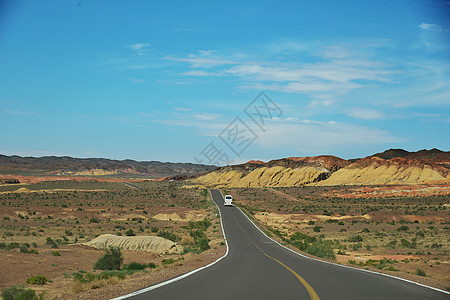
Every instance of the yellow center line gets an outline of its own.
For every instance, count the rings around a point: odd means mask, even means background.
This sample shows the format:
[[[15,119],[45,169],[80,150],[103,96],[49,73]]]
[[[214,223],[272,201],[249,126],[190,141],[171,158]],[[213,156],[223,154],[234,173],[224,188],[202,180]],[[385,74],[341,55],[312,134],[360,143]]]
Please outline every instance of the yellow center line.
[[[294,275],[300,282],[305,288],[310,296],[311,300],[320,300],[319,296],[317,294],[313,288],[308,283],[308,282],[293,270],[289,267],[279,260],[266,254],[252,239],[250,239],[237,220],[233,212],[233,216],[238,226],[247,239],[267,257],[277,262],[278,263]]]

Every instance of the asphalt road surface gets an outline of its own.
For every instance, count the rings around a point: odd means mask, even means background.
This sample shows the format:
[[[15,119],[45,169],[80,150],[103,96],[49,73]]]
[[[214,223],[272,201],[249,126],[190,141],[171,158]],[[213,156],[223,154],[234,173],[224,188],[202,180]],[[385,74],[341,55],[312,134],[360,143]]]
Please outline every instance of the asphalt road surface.
[[[300,256],[282,247],[269,239],[259,231],[237,207],[224,207],[223,198],[219,190],[210,190],[214,201],[220,208],[225,233],[229,247],[229,252],[227,256],[215,264],[185,278],[143,293],[129,297],[129,299],[261,299],[400,299],[450,299],[450,295],[442,292],[397,279],[331,264],[325,263]]]

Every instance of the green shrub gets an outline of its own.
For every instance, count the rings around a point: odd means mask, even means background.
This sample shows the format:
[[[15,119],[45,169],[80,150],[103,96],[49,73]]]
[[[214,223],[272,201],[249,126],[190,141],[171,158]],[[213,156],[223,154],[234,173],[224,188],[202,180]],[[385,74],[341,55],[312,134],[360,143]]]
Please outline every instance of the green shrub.
[[[203,231],[206,231],[208,227],[212,225],[210,221],[206,218],[204,220],[195,222],[191,221],[188,222],[188,227],[191,229],[199,229]]]
[[[151,262],[147,264],[147,267],[151,269],[158,267],[157,266],[155,263]]]
[[[122,269],[126,271],[136,271],[143,270],[147,268],[148,268],[152,269],[157,267],[157,265],[156,264],[152,262],[145,264],[146,263],[131,262],[131,263],[123,265]]]
[[[192,231],[191,230],[190,234],[196,241],[201,239],[206,238],[206,234],[200,229]]]
[[[60,252],[58,251],[52,251],[52,255],[55,256],[60,256]]]
[[[52,248],[58,248],[58,245],[52,238],[48,237],[46,239],[46,243],[47,245],[51,245]]]
[[[109,249],[105,249],[105,255],[97,260],[96,264],[94,265],[94,269],[107,270],[119,270],[123,262],[123,256],[120,249],[116,247],[110,247]]]
[[[145,264],[134,262],[130,262],[132,263],[126,264],[123,267],[124,270],[143,270],[148,266]]]
[[[363,241],[363,237],[359,235],[354,235],[356,236],[351,236],[349,239],[350,242],[361,242]]]
[[[202,239],[201,238],[198,242],[198,246],[200,249],[200,250],[204,251],[210,249],[209,242],[208,244],[208,239],[206,238]]]
[[[323,226],[316,225],[313,229],[314,232],[320,232],[322,227]]]
[[[35,300],[42,299],[42,295],[38,296],[37,296],[35,291],[31,289],[26,289],[25,287],[21,286],[13,286],[6,289],[2,290],[2,293],[1,293],[3,300]]]
[[[157,227],[151,227],[151,232],[154,233],[155,233],[159,231],[159,228]]]
[[[306,242],[307,243],[312,243],[316,241],[317,240],[316,237],[313,237],[308,235],[304,233],[299,232],[295,232],[295,233],[291,235],[290,239],[293,240],[297,240],[301,241],[302,240]]]
[[[398,231],[400,232],[401,231],[405,232],[409,230],[409,227],[405,225],[398,227],[397,230]]]
[[[353,251],[358,251],[362,246],[362,244],[360,243],[356,243],[352,245],[352,247]]]
[[[34,276],[28,277],[26,281],[27,285],[28,284],[45,285],[48,281],[48,279],[44,276],[40,275],[36,275]]]
[[[159,231],[157,235],[159,237],[165,238],[170,240],[174,242],[178,241],[179,239],[174,233],[167,231]]]
[[[421,276],[426,276],[426,272],[423,270],[419,268],[418,267],[415,273],[416,275]]]
[[[331,259],[335,259],[335,256],[331,241],[316,241],[307,247],[304,251],[308,253],[318,257]]]
[[[163,259],[161,263],[164,265],[167,265],[172,264],[176,261],[172,258],[168,258],[170,259]]]
[[[132,229],[130,228],[129,230],[124,233],[128,236],[135,236],[136,235]]]
[[[434,243],[432,244],[431,244],[430,248],[433,249],[438,249],[442,248],[443,245],[442,244]]]
[[[389,248],[395,249],[395,248],[397,244],[397,240],[393,240],[391,241],[387,244],[388,249]]]

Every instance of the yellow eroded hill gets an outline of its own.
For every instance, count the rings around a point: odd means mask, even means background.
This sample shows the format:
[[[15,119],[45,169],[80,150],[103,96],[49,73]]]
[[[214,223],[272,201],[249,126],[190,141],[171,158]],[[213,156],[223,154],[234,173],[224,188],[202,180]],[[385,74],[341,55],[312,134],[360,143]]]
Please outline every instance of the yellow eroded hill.
[[[161,237],[151,236],[140,236],[126,237],[118,236],[110,234],[101,235],[93,240],[82,244],[99,249],[106,249],[112,246],[117,247],[123,250],[140,251],[159,253],[170,254],[183,253],[183,247],[167,239]]]
[[[195,184],[201,184],[206,186],[225,187],[280,187],[299,186],[316,181],[323,173],[327,173],[327,171],[323,169],[312,167],[305,167],[293,169],[280,166],[276,166],[272,167],[264,167],[258,168],[246,175],[241,172],[236,171],[220,172],[211,172],[192,181]]]
[[[101,176],[110,175],[114,175],[118,173],[117,171],[111,171],[100,169],[89,169],[91,170],[87,170],[76,172],[74,172],[73,175],[88,176]]]
[[[446,179],[437,171],[428,166],[416,166],[408,165],[404,166],[400,165],[379,165],[371,164],[361,168],[353,168],[350,166],[339,170],[334,173],[326,180],[316,183],[315,185],[363,185],[398,184],[415,184],[428,182],[437,180],[441,181]]]

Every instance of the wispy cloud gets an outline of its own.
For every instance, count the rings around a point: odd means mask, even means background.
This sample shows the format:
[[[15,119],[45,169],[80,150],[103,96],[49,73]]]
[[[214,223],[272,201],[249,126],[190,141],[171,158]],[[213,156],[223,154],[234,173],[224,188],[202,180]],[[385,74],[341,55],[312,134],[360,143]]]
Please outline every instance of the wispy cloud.
[[[23,115],[34,116],[38,114],[35,112],[27,111],[11,110],[3,110],[4,115],[5,114],[14,115]]]
[[[147,47],[151,45],[148,43],[136,43],[134,44],[129,45],[125,46],[133,50],[137,51],[142,50]]]
[[[381,112],[377,110],[368,108],[352,108],[348,113],[348,115],[358,119],[369,120],[375,120],[384,118],[384,114]]]
[[[139,56],[143,56],[149,49],[147,48],[151,45],[148,43],[137,43],[133,44],[124,46],[131,49],[135,51],[135,53]]]
[[[192,111],[192,109],[184,107],[176,107],[175,110],[178,111],[188,112]]]
[[[298,149],[297,151],[322,153],[326,149],[331,147],[364,144],[379,144],[400,142],[401,140],[385,130],[332,121],[320,121],[304,119],[305,120],[292,120],[288,125],[283,122],[272,122],[268,125],[265,133],[260,135],[260,137],[257,141],[260,145],[267,148],[284,147],[288,147]]]
[[[194,114],[193,117],[199,120],[208,121],[216,120],[221,115],[217,114],[205,113],[201,113],[199,114]]]
[[[129,77],[130,80],[135,83],[144,83],[145,81],[145,80],[137,78],[131,77]]]
[[[420,28],[424,30],[439,31],[446,31],[441,25],[429,23],[421,23],[419,26]]]
[[[136,114],[139,118],[131,116],[125,116],[116,118],[116,121],[125,122],[132,124],[143,125],[149,122],[163,124],[169,126],[174,126],[191,127],[196,128],[200,131],[204,132],[217,131],[226,125],[218,121],[222,114],[203,112],[193,112],[192,109],[184,107],[175,107],[172,111],[166,112],[156,112],[152,113],[142,112]]]
[[[214,54],[214,51],[208,50],[198,50],[196,54],[190,54],[183,58],[171,56],[166,56],[165,59],[170,60],[182,62],[186,62],[192,64],[192,66],[196,68],[201,67],[211,67],[227,65],[238,63],[236,61],[224,58]]]
[[[216,76],[224,76],[224,73],[222,72],[211,72],[200,70],[192,70],[190,71],[189,71],[181,73],[181,75],[194,76],[203,76],[207,77]]]
[[[191,68],[179,74],[186,76],[211,77],[235,77],[240,78],[240,87],[244,89],[275,91],[287,93],[296,93],[308,95],[311,99],[311,105],[330,105],[335,102],[334,97],[345,94],[353,90],[382,83],[392,82],[392,75],[396,73],[394,65],[378,60],[370,58],[367,54],[358,53],[358,50],[339,45],[323,47],[309,45],[291,41],[270,46],[268,53],[256,55],[245,55],[245,51],[237,51],[228,55],[219,56],[217,51],[203,51],[183,57],[166,56],[166,59],[190,64]],[[304,62],[299,59],[286,59],[278,54],[286,52],[308,52]],[[381,42],[373,44],[368,42],[362,46],[366,49],[372,47],[378,47]],[[325,94],[327,100],[320,100]]]

